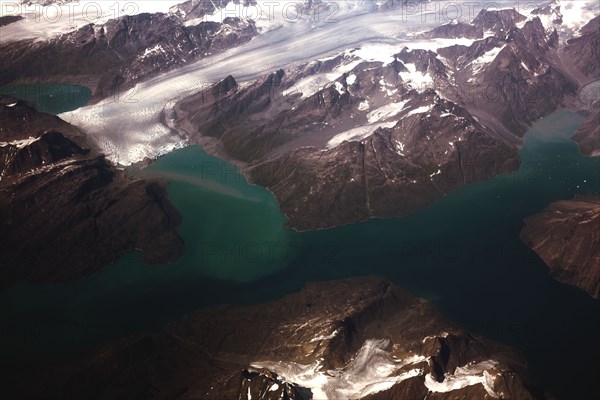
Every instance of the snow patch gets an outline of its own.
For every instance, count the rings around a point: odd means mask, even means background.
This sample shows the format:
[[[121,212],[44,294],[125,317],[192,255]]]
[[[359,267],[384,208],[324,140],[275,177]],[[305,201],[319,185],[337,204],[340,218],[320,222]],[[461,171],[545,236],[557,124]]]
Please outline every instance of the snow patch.
[[[276,383],[274,383],[269,389],[269,391],[277,391],[279,389],[279,385]]]
[[[433,106],[434,105],[425,105],[427,106],[422,106],[410,111],[410,112],[406,114],[406,117],[417,114],[420,114],[428,112],[432,110]]]
[[[504,46],[494,48],[486,52],[475,60],[471,62],[473,73],[479,72],[484,66],[490,63],[495,60],[498,55],[507,45],[502,45]]]
[[[430,178],[432,178],[437,175],[441,174],[442,170],[441,172],[441,169],[437,169],[439,170],[435,172],[431,174],[430,173]]]
[[[415,64],[411,63],[406,63],[405,66],[408,70],[408,72],[404,71],[400,73],[402,80],[407,83],[413,88],[421,92],[425,90],[434,86],[434,82],[432,76],[428,73],[423,73],[416,70]]]
[[[370,104],[369,104],[368,100],[364,100],[359,104],[358,109],[360,111],[365,111],[369,109],[370,108]]]
[[[323,335],[315,337],[309,341],[311,342],[309,343],[320,342],[326,340],[330,340],[334,338],[339,332],[339,329],[335,329],[330,335],[324,336]]]
[[[445,393],[471,386],[481,384],[490,396],[497,398],[499,396],[493,391],[494,381],[495,378],[488,372],[495,369],[498,363],[493,360],[489,360],[478,363],[470,363],[465,366],[456,368],[454,374],[445,374],[443,382],[438,382],[428,373],[425,378],[425,385],[431,392],[438,393]]]
[[[39,136],[38,138],[32,137],[30,137],[26,139],[15,140],[10,142],[0,142],[0,147],[13,146],[14,146],[20,149],[25,147],[39,140]]]
[[[388,350],[390,343],[389,339],[371,339],[366,341],[349,364],[340,369],[324,371],[319,360],[311,365],[304,365],[292,362],[260,362],[252,363],[251,366],[258,369],[265,368],[275,373],[286,382],[295,384],[310,389],[315,399],[323,400],[344,399],[358,399],[390,388],[396,384],[412,377],[422,374],[422,370],[418,368],[412,368],[401,373],[397,373],[403,368],[427,361],[426,357],[416,355],[400,360],[394,360]]]
[[[367,114],[367,118],[369,123],[373,123],[381,121],[385,121],[401,112],[404,108],[407,101],[404,101],[396,103],[390,103],[383,106]]]
[[[327,142],[327,147],[330,148],[335,147],[339,145],[345,141],[359,141],[366,138],[379,128],[391,128],[396,124],[395,120],[390,122],[388,122],[373,124],[363,125],[338,134],[331,139]]]
[[[300,80],[283,92],[284,97],[295,93],[302,93],[301,99],[308,98],[326,87],[333,81],[356,67],[362,60],[355,60],[350,62],[342,64],[333,69],[330,73],[314,74],[316,75],[309,76]],[[350,78],[350,76],[346,79]]]
[[[339,82],[335,81],[337,82],[334,82],[334,86],[338,93],[341,95],[345,94],[346,90],[344,86]]]

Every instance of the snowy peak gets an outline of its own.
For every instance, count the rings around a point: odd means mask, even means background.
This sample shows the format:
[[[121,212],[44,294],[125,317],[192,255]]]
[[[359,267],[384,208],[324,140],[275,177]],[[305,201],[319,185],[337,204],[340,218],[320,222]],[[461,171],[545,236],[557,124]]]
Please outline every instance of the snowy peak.
[[[206,399],[260,399],[371,400],[377,398],[408,399],[450,399],[477,400],[499,398],[510,400],[530,400],[534,398],[518,372],[522,361],[512,349],[472,335],[447,320],[425,301],[377,277],[362,277],[329,282],[310,283],[299,292],[269,303],[250,306],[222,306],[194,312],[159,335],[138,335],[108,346],[81,362],[58,369],[53,384],[58,388],[67,387],[76,398],[88,398],[92,387],[109,399],[126,389],[129,396],[137,397],[151,390],[159,398],[171,398],[184,388],[192,397]],[[105,384],[120,381],[118,375],[112,373],[115,364],[137,377],[134,384]],[[35,386],[27,389],[33,394],[48,389]],[[89,376],[82,385],[76,377]],[[153,373],[167,367],[168,373]],[[91,385],[89,381],[105,383]]]
[[[456,188],[514,168],[518,165],[516,145],[530,124],[558,107],[566,96],[575,95],[577,86],[556,62],[556,43],[537,17],[525,21],[513,12],[493,12],[502,22],[499,32],[471,41],[470,46],[452,46],[435,51],[404,46],[389,55],[376,55],[367,45],[282,71],[276,80],[272,74],[229,91],[222,97],[209,102],[198,102],[207,95],[201,94],[182,100],[175,107],[179,126],[190,134],[223,139],[219,154],[250,166],[247,172],[251,180],[270,189],[278,199],[290,225],[298,229],[324,228],[375,217],[404,215]]]
[[[526,20],[526,17],[522,15],[514,9],[503,9],[499,10],[487,9],[483,9],[475,18],[472,23],[475,27],[482,29],[484,31],[491,31],[497,33],[506,32],[517,25],[519,23]]]

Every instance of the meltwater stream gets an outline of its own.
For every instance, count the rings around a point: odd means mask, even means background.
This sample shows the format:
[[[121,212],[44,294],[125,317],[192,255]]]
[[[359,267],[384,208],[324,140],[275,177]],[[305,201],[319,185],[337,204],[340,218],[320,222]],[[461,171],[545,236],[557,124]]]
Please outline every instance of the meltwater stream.
[[[579,289],[553,281],[539,257],[519,241],[518,235],[525,217],[540,211],[553,201],[572,198],[575,193],[600,193],[600,159],[580,157],[577,146],[569,139],[584,118],[568,111],[559,111],[533,125],[520,152],[523,163],[517,172],[457,190],[424,210],[403,218],[371,221],[324,231],[297,233],[283,227],[285,220],[271,194],[261,187],[248,184],[232,165],[209,155],[196,145],[163,156],[145,174],[166,176],[170,181],[169,196],[184,217],[180,232],[186,243],[186,255],[169,266],[144,266],[134,253],[86,278],[62,284],[22,284],[0,291],[1,339],[3,367],[9,368],[74,356],[101,343],[132,332],[156,331],[194,309],[224,303],[243,304],[267,301],[300,289],[306,282],[372,274],[385,276],[400,286],[432,301],[445,315],[472,331],[520,348],[528,360],[534,378],[559,399],[594,399],[600,349],[596,340],[600,335],[600,303]]]

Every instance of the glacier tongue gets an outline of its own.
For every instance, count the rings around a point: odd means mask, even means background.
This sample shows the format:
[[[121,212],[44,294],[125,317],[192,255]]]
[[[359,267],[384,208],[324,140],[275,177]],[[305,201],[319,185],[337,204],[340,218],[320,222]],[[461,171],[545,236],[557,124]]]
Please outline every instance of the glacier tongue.
[[[141,161],[145,158],[154,158],[186,144],[186,139],[162,124],[161,117],[172,110],[164,104],[171,104],[187,95],[201,90],[231,74],[240,83],[250,81],[280,68],[292,66],[352,48],[360,47],[364,50],[356,53],[368,59],[383,57],[387,60],[386,48],[391,55],[404,44],[415,48],[428,45],[422,41],[412,46],[413,36],[410,32],[424,31],[445,22],[434,16],[425,19],[422,13],[402,14],[398,9],[384,12],[368,12],[370,1],[354,1],[352,6],[342,6],[335,16],[335,22],[303,19],[295,23],[285,22],[244,44],[144,82],[115,98],[108,98],[97,104],[61,115],[65,120],[79,126],[91,137],[113,162],[123,165],[129,165]],[[413,80],[429,82],[428,77],[412,73]],[[320,82],[306,81],[308,86],[320,86]],[[498,3],[514,6],[514,2],[504,0]],[[442,44],[443,40],[437,40],[434,47]]]
[[[101,149],[107,153],[109,159],[122,165],[128,165],[141,161],[146,157],[154,158],[184,144],[186,140],[160,124],[160,118],[166,104],[207,87],[229,75],[233,75],[238,82],[246,82],[283,67],[312,60],[321,56],[366,44],[387,44],[396,48],[403,39],[389,39],[397,36],[400,17],[392,11],[365,14],[362,10],[349,9],[336,15],[338,23],[322,23],[315,25],[302,22],[285,24],[280,28],[259,36],[247,43],[139,84],[129,91],[115,98],[108,98],[97,104],[82,108],[72,112],[61,114],[61,118],[80,127],[95,140]],[[418,21],[418,26],[424,29],[434,23],[422,25]]]

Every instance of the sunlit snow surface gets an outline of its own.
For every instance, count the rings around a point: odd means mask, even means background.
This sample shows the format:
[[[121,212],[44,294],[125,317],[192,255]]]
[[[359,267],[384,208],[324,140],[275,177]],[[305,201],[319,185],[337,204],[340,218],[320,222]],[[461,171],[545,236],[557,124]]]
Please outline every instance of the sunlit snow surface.
[[[91,23],[96,24],[102,24],[111,19],[128,15],[136,15],[142,13],[168,12],[170,7],[179,4],[182,0],[100,0],[92,1],[88,0],[56,2],[52,4],[45,5],[43,0],[34,1],[31,5],[26,2],[22,3],[18,0],[0,0],[0,16],[13,15],[21,15],[25,19],[0,28],[0,43],[17,40],[28,39],[47,39],[82,27]]]
[[[455,17],[452,11],[443,14],[433,6],[424,6],[424,10],[402,9],[375,11],[377,2],[369,0],[338,1],[339,8],[334,15],[324,12],[317,17],[297,16],[292,7],[285,6],[292,1],[281,1],[269,9],[265,1],[259,1],[262,10],[237,8],[231,3],[225,11],[219,10],[205,19],[218,20],[228,16],[255,17],[262,34],[247,43],[139,84],[127,93],[120,93],[97,104],[60,115],[66,120],[80,127],[94,139],[111,160],[123,165],[127,165],[164,154],[186,144],[184,139],[160,122],[162,110],[168,111],[177,100],[219,81],[228,75],[233,75],[239,83],[252,80],[280,68],[329,56],[354,48],[361,48],[353,54],[368,60],[391,61],[390,56],[404,47],[435,49],[445,46],[470,41],[458,39],[415,42],[412,38],[416,32],[426,31]],[[583,12],[585,2],[573,1],[570,10],[561,10],[567,22],[575,25],[588,21],[578,14]],[[135,1],[140,11],[166,11],[179,1]],[[4,41],[9,34],[28,21],[22,21],[0,29],[0,41]],[[462,18],[466,21],[478,12],[477,6],[471,3],[469,14],[465,12]],[[494,3],[514,7],[514,0],[501,0]],[[34,23],[31,29],[45,30]],[[415,74],[413,78],[428,79]],[[115,4],[102,1],[98,4]],[[333,76],[325,76],[327,81]]]
[[[436,23],[422,24],[404,23],[398,12],[371,12],[372,2],[358,2],[355,8],[342,9],[336,16],[337,22],[326,23],[301,20],[297,24],[276,19],[273,23],[281,26],[259,36],[249,42],[225,52],[210,57],[138,85],[128,93],[121,94],[120,99],[109,98],[98,104],[61,115],[66,120],[81,127],[95,139],[111,160],[126,165],[163,154],[186,144],[181,138],[159,122],[161,113],[166,104],[206,87],[229,75],[233,75],[239,83],[257,78],[280,68],[287,67],[294,63],[309,61],[351,48],[371,44],[386,45],[388,50],[380,49],[380,55],[386,57],[401,49],[404,40],[397,38],[403,30],[416,29],[424,30]]]
[[[398,359],[392,356],[389,350],[391,342],[387,339],[370,339],[365,341],[348,365],[342,368],[333,370],[326,370],[322,365],[322,359],[310,365],[279,361],[275,362],[268,361],[251,363],[252,367],[258,370],[267,369],[277,374],[283,381],[310,389],[315,400],[344,400],[361,398],[379,392],[384,391],[405,380],[424,374],[423,363],[428,363],[430,358],[415,354],[402,359]],[[456,369],[453,374],[446,374],[442,382],[437,382],[429,373],[425,377],[425,386],[432,392],[449,392],[481,384],[488,394],[493,397],[499,397],[493,390],[495,380],[494,371],[498,363],[494,359],[477,363],[472,363]]]
[[[374,339],[366,341],[349,364],[342,369],[326,371],[322,368],[320,360],[311,365],[304,365],[291,362],[255,362],[251,366],[258,369],[265,368],[276,373],[283,380],[311,390],[314,400],[343,400],[359,398],[388,389],[402,381],[421,374],[422,370],[417,365],[428,360],[424,357],[416,355],[400,360],[394,359],[387,349],[390,345],[389,339]]]

